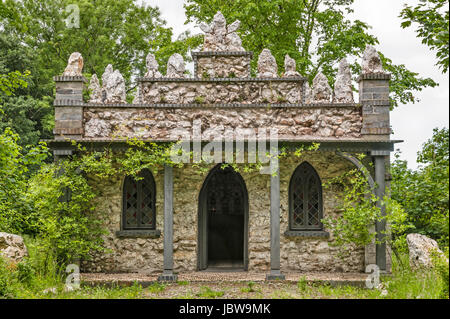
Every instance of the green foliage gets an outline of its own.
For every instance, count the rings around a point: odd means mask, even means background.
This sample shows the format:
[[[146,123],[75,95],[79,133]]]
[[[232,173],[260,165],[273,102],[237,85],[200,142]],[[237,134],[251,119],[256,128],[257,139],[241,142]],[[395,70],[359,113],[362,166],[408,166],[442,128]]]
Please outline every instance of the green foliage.
[[[448,260],[449,252],[449,248],[447,247],[443,250],[445,250],[444,255],[441,254],[436,251],[433,252],[432,256],[433,270],[440,279],[442,288],[441,291],[440,298],[449,299],[449,264]]]
[[[391,188],[392,198],[402,205],[407,214],[407,221],[415,226],[409,231],[423,234],[435,239],[442,245],[448,247],[449,233],[449,130],[446,128],[434,130],[433,137],[424,144],[422,151],[418,153],[418,162],[422,164],[417,170],[412,170],[407,167],[407,162],[399,159],[399,154],[396,154],[396,159],[392,164],[391,169],[392,179]]]
[[[37,145],[40,139],[50,137],[54,122],[53,117],[53,109],[48,98],[36,99],[30,96],[20,96],[5,97],[0,115],[0,132],[8,128],[9,128],[20,136],[20,140],[18,142],[21,146],[32,145]]]
[[[416,33],[418,37],[422,39],[422,43],[426,45],[432,50],[436,51],[437,65],[441,68],[443,73],[448,72],[449,62],[449,12],[448,8],[449,2],[448,0],[420,0],[419,4],[415,6],[406,5],[404,9],[401,12],[400,16],[403,20],[401,24],[401,28],[409,28],[414,24],[416,27]]]
[[[154,282],[148,287],[148,291],[151,293],[158,293],[164,291],[166,287],[165,285],[159,282]]]
[[[436,87],[439,85],[430,78],[421,78],[418,73],[408,70],[404,64],[397,65],[393,64],[392,60],[386,57],[380,52],[380,57],[382,61],[384,69],[392,75],[390,83],[391,97],[390,96],[391,104],[391,108],[403,104],[415,103],[420,100],[414,96],[415,92],[419,92],[428,87]]]
[[[330,180],[324,187],[331,188],[336,195],[336,199],[338,202],[338,215],[329,215],[322,219],[323,224],[333,233],[334,241],[329,244],[346,249],[354,245],[361,247],[369,244],[374,241],[377,243],[385,242],[390,245],[396,255],[399,249],[404,247],[405,243],[405,238],[404,234],[412,227],[407,221],[408,216],[400,204],[388,196],[380,199],[374,194],[364,175],[361,171],[354,169]],[[385,235],[381,240],[377,238],[377,233],[373,227],[376,223],[384,220],[389,226],[386,230],[379,233]],[[383,215],[378,203],[385,207],[385,215]]]
[[[222,291],[216,291],[206,286],[202,286],[200,292],[195,295],[198,297],[210,299],[214,299],[218,297],[222,297],[224,294],[224,292]]]
[[[165,27],[165,21],[161,18],[159,9],[141,4],[131,0],[101,0],[93,2],[86,0],[58,0],[40,1],[26,0],[24,1],[10,1],[15,8],[20,19],[25,22],[27,29],[23,32],[14,25],[10,19],[6,19],[0,24],[9,32],[18,38],[31,48],[37,52],[40,65],[42,69],[42,85],[51,83],[52,76],[59,74],[63,71],[70,54],[76,51],[81,53],[84,58],[84,73],[89,74],[96,74],[100,76],[107,65],[111,63],[115,69],[119,69],[129,84],[132,76],[143,75],[145,70],[145,57],[150,52],[155,53],[159,63],[164,69],[170,55],[177,52],[185,56],[188,50],[198,45],[200,40],[198,37],[191,37],[189,33],[182,34],[178,40],[172,42],[172,29]],[[67,5],[78,5],[80,15],[79,28],[69,28],[64,20],[72,13],[67,9]]]
[[[375,237],[376,233],[369,230],[381,217],[381,211],[376,205],[378,200],[370,188],[363,174],[356,169],[345,173],[333,179],[327,184],[323,186],[327,188],[332,187],[333,191],[339,189],[336,198],[341,201],[338,207],[339,214],[336,216],[329,215],[322,220],[324,226],[332,231],[335,239],[332,245],[341,246],[345,246],[353,244],[360,246],[368,245]],[[337,197],[342,195],[344,198]]]
[[[14,72],[10,72],[7,74],[0,74],[0,90],[9,96],[12,95],[14,90],[22,86],[26,86],[27,84],[28,83],[25,81],[26,77],[29,75],[29,71],[23,74],[18,71],[12,71]]]
[[[247,282],[247,287],[242,287],[240,291],[244,293],[261,292],[261,289],[259,288],[255,288],[255,282],[251,281]]]
[[[239,33],[242,39],[243,47],[258,54],[265,48],[270,49],[281,69],[284,65],[284,55],[289,54],[297,63],[297,70],[303,75],[307,76],[310,83],[320,70],[328,77],[331,87],[337,72],[337,64],[344,56],[361,57],[367,44],[374,45],[378,43],[378,39],[369,33],[370,26],[362,21],[349,19],[348,15],[353,13],[352,5],[354,0],[279,0],[269,1],[237,0],[233,1],[221,0],[187,0],[184,6],[186,10],[187,22],[210,22],[217,11],[221,10],[229,24],[239,18],[241,22]],[[386,70],[392,73],[393,79],[391,89],[392,105],[396,106],[402,103],[413,103],[417,101],[413,94],[429,86],[433,87],[437,85],[432,79],[419,77],[417,73],[410,71],[403,65],[394,65],[391,60],[384,58],[383,63]],[[359,74],[361,68],[358,60],[350,66],[354,75]],[[255,74],[257,55],[252,62],[252,72]]]
[[[39,144],[38,146],[29,148],[24,151],[22,147],[18,145],[19,136],[7,128],[0,135],[0,231],[7,231],[15,233],[31,232],[32,208],[28,203],[27,198],[27,193],[28,179],[30,170],[40,165],[46,159],[48,152],[44,144]]]

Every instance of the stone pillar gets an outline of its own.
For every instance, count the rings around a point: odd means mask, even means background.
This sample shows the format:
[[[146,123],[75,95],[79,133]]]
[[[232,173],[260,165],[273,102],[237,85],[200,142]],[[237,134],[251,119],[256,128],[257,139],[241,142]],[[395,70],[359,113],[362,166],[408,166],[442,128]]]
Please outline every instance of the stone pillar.
[[[389,155],[389,151],[372,151],[371,154],[373,158],[375,166],[375,178],[376,186],[375,193],[378,198],[377,205],[381,210],[381,215],[386,217],[386,213],[384,205],[382,205],[382,201],[385,195],[386,183],[385,184],[386,174],[386,159]],[[386,220],[376,222],[375,229],[377,234],[376,239],[382,243],[377,244],[375,249],[376,253],[376,264],[380,270],[385,272],[388,271],[387,263],[387,249],[385,241],[386,234],[381,233],[386,231]]]
[[[86,79],[82,76],[57,76],[53,78],[56,83],[56,95],[54,103],[55,109],[55,126],[54,131],[55,139],[59,140],[70,139],[80,139],[83,135],[83,89]]]
[[[273,174],[271,174],[270,187],[270,273],[266,277],[267,280],[284,280],[285,276],[281,273],[280,266],[280,172],[278,162],[278,160],[271,159],[275,164],[273,167],[271,163],[271,170]]]
[[[362,128],[361,133],[366,140],[377,140],[382,139],[389,140],[391,132],[390,123],[390,118],[389,114],[390,110],[389,87],[390,74],[382,73],[370,73],[360,75],[358,79],[359,85],[359,98],[362,109]]]
[[[173,167],[165,165],[164,170],[164,270],[162,275],[157,279],[160,281],[177,281],[177,276],[173,272]]]

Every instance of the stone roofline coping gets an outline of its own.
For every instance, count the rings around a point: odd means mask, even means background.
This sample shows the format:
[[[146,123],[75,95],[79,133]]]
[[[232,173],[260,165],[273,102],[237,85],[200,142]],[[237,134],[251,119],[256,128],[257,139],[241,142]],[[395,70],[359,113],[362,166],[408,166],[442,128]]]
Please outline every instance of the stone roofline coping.
[[[389,73],[364,73],[360,75],[359,75],[356,81],[359,82],[363,80],[390,80],[391,78],[391,74]]]
[[[307,80],[305,77],[284,77],[262,78],[209,78],[205,79],[201,78],[168,78],[166,77],[158,78],[140,77],[136,79],[139,82],[211,82],[215,83],[220,82],[287,82],[303,82]],[[357,82],[364,80],[391,80],[391,73],[368,73],[366,74],[362,74],[357,77]],[[53,79],[56,82],[82,82],[87,83],[87,79],[83,76],[65,76],[54,76]],[[223,53],[229,53],[228,51]]]
[[[274,103],[272,104],[268,103],[256,104],[245,104],[241,103],[235,104],[206,104],[208,103],[200,104],[170,104],[166,103],[150,104],[108,104],[86,103],[74,100],[54,100],[54,106],[65,107],[79,106],[83,107],[106,108],[204,108],[276,108],[351,108],[361,108],[362,104],[358,103],[327,103],[305,104]]]
[[[246,78],[201,78],[197,77],[193,78],[170,78],[164,77],[158,78],[141,77],[137,78],[137,82],[209,82],[213,83],[222,82],[298,82],[303,83],[307,79],[304,77],[284,77],[262,78],[256,78],[252,77]]]
[[[383,143],[394,144],[403,143],[403,140],[389,140],[381,139],[377,140],[369,139],[323,139],[319,138],[307,139],[282,139],[278,139],[279,144],[285,142],[300,143],[376,143],[374,144]],[[92,138],[81,138],[73,140],[79,142],[86,142],[109,143],[125,143],[129,140],[134,140],[132,139],[115,138],[106,139],[102,138],[100,139]],[[245,142],[270,142],[272,139],[248,139],[246,138],[241,140],[233,139],[222,139],[215,142],[234,142],[238,141]],[[165,139],[138,139],[142,142],[165,143],[181,142],[181,140]],[[60,139],[41,139],[40,141],[48,143],[55,143],[59,144],[66,143],[71,143],[72,139],[68,138],[64,140]],[[215,141],[213,140],[190,140],[191,143],[198,142],[207,143]]]
[[[53,79],[56,82],[82,82],[87,83],[87,79],[83,76],[66,76],[62,75],[60,76],[54,76]]]
[[[208,57],[221,56],[219,57],[228,56],[250,56],[251,59],[253,56],[253,52],[251,51],[200,51],[198,52],[191,52],[191,55],[194,59],[198,57]]]

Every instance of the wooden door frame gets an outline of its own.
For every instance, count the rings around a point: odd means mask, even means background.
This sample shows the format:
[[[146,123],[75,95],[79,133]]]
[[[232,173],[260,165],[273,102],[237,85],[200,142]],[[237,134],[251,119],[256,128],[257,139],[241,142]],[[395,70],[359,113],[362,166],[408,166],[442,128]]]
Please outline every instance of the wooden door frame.
[[[198,231],[197,254],[197,270],[205,270],[208,266],[208,228],[207,199],[207,185],[213,175],[220,169],[222,164],[218,164],[213,168],[210,171],[204,181],[198,198]],[[248,258],[249,214],[249,205],[247,188],[244,180],[240,174],[234,171],[240,182],[244,192],[244,243],[243,258],[244,270],[248,271]]]

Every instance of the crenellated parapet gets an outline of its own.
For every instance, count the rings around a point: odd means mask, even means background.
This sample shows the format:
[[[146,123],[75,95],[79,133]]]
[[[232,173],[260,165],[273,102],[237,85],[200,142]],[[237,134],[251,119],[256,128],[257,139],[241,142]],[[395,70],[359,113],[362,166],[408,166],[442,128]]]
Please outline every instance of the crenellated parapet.
[[[169,139],[179,126],[192,128],[196,119],[201,119],[206,126],[218,126],[219,130],[277,128],[281,137],[288,140],[317,139],[389,140],[390,133],[389,112],[389,85],[390,75],[383,71],[380,58],[374,48],[368,46],[362,60],[362,74],[358,77],[359,89],[359,102],[354,100],[351,71],[346,59],[340,60],[333,90],[329,84],[330,80],[320,72],[313,78],[312,85],[297,71],[295,59],[285,55],[284,70],[279,70],[275,59],[269,49],[264,49],[257,57],[256,77],[252,77],[250,66],[254,53],[243,50],[238,34],[239,20],[228,26],[222,14],[218,13],[209,25],[201,25],[205,35],[203,51],[191,53],[194,61],[194,77],[188,77],[185,72],[185,63],[182,56],[176,53],[169,58],[165,74],[161,73],[155,56],[149,52],[146,58],[147,69],[144,76],[137,79],[137,89],[132,103],[127,103],[125,81],[119,70],[114,70],[112,65],[108,65],[101,77],[93,74],[88,85],[82,75],[83,59],[80,53],[73,53],[62,76],[55,77],[56,84],[55,115],[55,139],[74,139],[93,138],[110,139],[136,137],[148,139]],[[82,91],[89,88],[89,98],[84,102]]]

